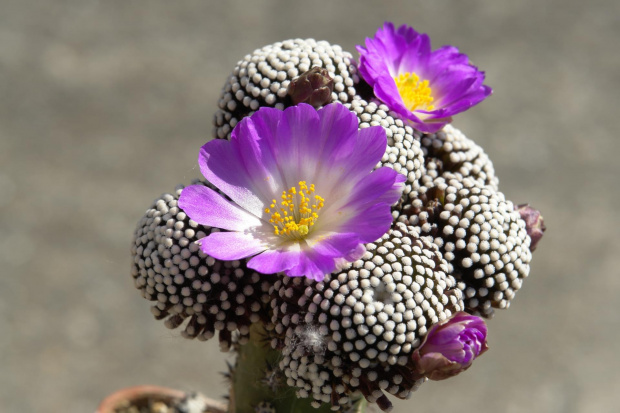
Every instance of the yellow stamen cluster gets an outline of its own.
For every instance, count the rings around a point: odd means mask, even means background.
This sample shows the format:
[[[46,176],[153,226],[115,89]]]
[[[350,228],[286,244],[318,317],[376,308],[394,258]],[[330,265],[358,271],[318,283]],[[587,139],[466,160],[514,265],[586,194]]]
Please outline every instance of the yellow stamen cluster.
[[[428,80],[420,81],[418,74],[406,72],[399,75],[394,79],[400,95],[406,107],[411,111],[418,109],[429,111],[433,110],[434,106],[430,104],[433,102],[432,91]]]
[[[318,195],[313,195],[313,201],[309,196],[315,192],[315,187],[312,183],[309,187],[305,181],[299,181],[298,188],[294,186],[287,190],[282,192],[280,204],[274,198],[271,204],[264,210],[266,214],[271,214],[270,222],[274,227],[274,233],[277,235],[290,237],[296,239],[302,239],[309,233],[309,229],[313,226],[318,218],[318,212],[324,205],[324,199]]]

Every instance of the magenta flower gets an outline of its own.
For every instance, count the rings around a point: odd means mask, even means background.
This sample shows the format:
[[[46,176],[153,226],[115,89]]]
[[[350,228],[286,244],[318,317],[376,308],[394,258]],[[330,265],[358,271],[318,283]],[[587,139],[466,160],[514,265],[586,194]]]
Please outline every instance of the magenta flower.
[[[443,380],[458,374],[470,367],[474,359],[489,349],[486,344],[487,328],[485,322],[479,317],[462,312],[458,312],[450,319],[432,326],[429,331],[422,345],[414,351],[413,358],[416,363],[417,373],[432,380]]]
[[[468,57],[453,46],[444,46],[432,52],[429,35],[417,33],[412,27],[403,25],[396,29],[392,23],[387,22],[376,32],[375,37],[366,39],[366,48],[357,45],[357,49],[360,54],[359,71],[364,80],[372,87],[377,98],[382,101],[393,111],[412,122],[414,127],[424,132],[435,132],[451,121],[451,116],[464,111],[485,99],[492,91],[490,87],[483,85],[484,73],[469,63]]]
[[[284,273],[289,276],[305,276],[319,281],[346,262],[358,259],[365,251],[363,244],[379,239],[390,227],[392,220],[390,206],[399,199],[404,186],[405,177],[389,168],[373,169],[385,152],[387,141],[385,130],[379,126],[358,130],[358,118],[342,104],[330,104],[317,111],[309,105],[301,104],[282,111],[271,108],[261,108],[249,118],[244,118],[234,129],[230,140],[212,140],[201,148],[199,163],[202,174],[228,198],[202,185],[187,186],[180,196],[179,205],[192,219],[200,224],[226,230],[212,233],[199,241],[203,252],[219,260],[236,260],[251,257],[246,266],[262,273]]]

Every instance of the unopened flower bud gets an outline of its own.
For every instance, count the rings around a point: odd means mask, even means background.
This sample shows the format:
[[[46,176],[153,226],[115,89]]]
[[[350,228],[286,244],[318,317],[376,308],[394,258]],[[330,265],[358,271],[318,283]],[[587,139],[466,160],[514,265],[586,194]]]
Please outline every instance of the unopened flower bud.
[[[450,319],[432,326],[429,331],[422,345],[414,351],[413,358],[416,363],[416,372],[432,380],[442,380],[456,375],[470,367],[474,359],[489,349],[486,344],[487,328],[485,322],[479,317],[462,312],[458,312]]]
[[[301,103],[307,103],[316,108],[323,106],[331,102],[334,83],[333,79],[329,76],[328,72],[325,68],[313,67],[290,82],[287,91],[295,105]]]
[[[527,233],[531,237],[530,251],[535,251],[537,244],[543,236],[543,234],[546,229],[541,213],[527,204],[523,204],[514,208],[520,213],[521,218],[525,221]]]

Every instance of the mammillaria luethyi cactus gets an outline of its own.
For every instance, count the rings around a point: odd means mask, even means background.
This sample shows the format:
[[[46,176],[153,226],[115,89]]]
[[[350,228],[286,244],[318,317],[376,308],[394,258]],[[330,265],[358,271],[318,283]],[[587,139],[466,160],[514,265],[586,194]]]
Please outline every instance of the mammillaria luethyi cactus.
[[[139,223],[135,233],[132,274],[137,288],[151,302],[154,316],[189,339],[209,340],[217,334],[222,350],[240,353],[231,375],[230,412],[362,411],[367,401],[388,412],[392,406],[386,394],[406,399],[426,380],[444,379],[466,370],[487,348],[484,318],[492,316],[495,309],[507,309],[529,272],[530,254],[545,228],[539,212],[526,205],[516,206],[500,192],[492,163],[483,149],[449,124],[452,116],[482,101],[492,90],[483,83],[485,76],[451,45],[431,51],[429,37],[405,26],[386,24],[359,49],[360,59],[324,41],[294,39],[263,47],[240,61],[224,86],[215,117],[213,139],[200,150],[199,163],[203,177],[156,200]]]

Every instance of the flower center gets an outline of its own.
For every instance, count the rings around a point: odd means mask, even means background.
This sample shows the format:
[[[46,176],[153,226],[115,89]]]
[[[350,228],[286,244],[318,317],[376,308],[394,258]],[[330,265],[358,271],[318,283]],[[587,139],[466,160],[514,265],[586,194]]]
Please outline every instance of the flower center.
[[[434,109],[433,105],[429,104],[433,102],[432,91],[427,80],[421,81],[417,74],[408,72],[399,74],[395,79],[396,85],[402,99],[406,107],[411,111],[419,109],[430,111]]]
[[[312,195],[316,191],[313,183],[309,187],[305,181],[300,181],[297,188],[294,186],[287,190],[282,192],[281,199],[279,203],[274,198],[268,208],[265,208],[265,213],[272,215],[269,221],[274,227],[274,234],[297,240],[304,239],[307,234],[318,218],[318,212],[324,205],[324,199],[318,195]]]

